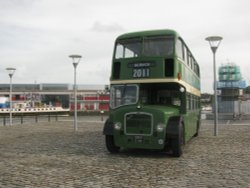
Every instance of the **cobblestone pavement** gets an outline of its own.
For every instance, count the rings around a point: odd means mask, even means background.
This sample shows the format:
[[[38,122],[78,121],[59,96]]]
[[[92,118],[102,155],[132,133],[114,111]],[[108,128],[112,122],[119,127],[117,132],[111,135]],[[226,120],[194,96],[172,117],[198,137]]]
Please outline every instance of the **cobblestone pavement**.
[[[100,117],[81,117],[78,125],[80,130],[74,134],[73,121],[45,122],[29,125],[0,126],[0,187],[114,187],[198,187],[250,187],[250,123],[238,124],[229,122],[219,125],[219,134],[217,137],[213,136],[213,129],[212,122],[203,121],[200,134],[197,138],[192,139],[185,147],[183,156],[179,158],[174,158],[165,153],[146,151],[124,151],[118,154],[114,155],[109,154],[105,148],[104,137],[102,133],[103,122],[100,121]]]

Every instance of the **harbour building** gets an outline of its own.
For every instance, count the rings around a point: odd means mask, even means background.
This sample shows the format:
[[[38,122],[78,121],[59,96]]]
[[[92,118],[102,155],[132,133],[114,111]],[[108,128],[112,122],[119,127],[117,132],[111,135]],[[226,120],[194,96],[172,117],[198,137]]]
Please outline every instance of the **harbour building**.
[[[12,84],[12,100],[13,108],[23,108],[46,107],[61,107],[65,109],[74,110],[74,94],[73,85],[69,84],[47,83],[41,83],[39,84]],[[105,85],[77,85],[77,109],[80,111],[109,111],[109,91]],[[0,108],[9,108],[9,98],[10,84],[0,84]]]

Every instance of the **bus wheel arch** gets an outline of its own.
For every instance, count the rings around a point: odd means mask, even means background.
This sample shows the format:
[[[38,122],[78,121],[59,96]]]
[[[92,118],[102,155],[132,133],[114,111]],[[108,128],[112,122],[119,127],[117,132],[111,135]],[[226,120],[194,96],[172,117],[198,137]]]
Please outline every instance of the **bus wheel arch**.
[[[199,134],[200,124],[200,120],[197,120],[196,130],[196,134],[195,132],[194,137],[197,137]]]
[[[109,117],[105,122],[103,130],[103,135],[113,135],[114,127],[114,123],[113,122],[109,120]]]

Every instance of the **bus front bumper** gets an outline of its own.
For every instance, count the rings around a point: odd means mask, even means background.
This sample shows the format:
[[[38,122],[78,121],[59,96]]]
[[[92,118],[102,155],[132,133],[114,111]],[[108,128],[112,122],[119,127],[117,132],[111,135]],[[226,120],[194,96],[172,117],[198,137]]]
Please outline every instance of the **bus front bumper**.
[[[165,136],[154,133],[154,134],[149,136],[145,135],[124,135],[114,136],[115,142],[116,145],[120,147],[133,149],[151,149],[160,150],[164,149],[166,143],[165,142]]]

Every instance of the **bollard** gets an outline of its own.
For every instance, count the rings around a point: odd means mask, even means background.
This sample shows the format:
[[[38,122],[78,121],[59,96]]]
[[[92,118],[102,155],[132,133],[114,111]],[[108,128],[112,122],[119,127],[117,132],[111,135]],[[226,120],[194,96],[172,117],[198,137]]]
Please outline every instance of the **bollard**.
[[[104,111],[100,111],[101,115],[101,121],[103,121],[103,117]]]
[[[23,115],[21,115],[21,124],[23,124]]]
[[[6,117],[4,115],[3,120],[3,125],[6,126]]]
[[[38,115],[36,113],[35,120],[36,124],[38,121]]]
[[[56,121],[58,121],[58,114],[56,112]]]
[[[48,115],[48,122],[50,122],[50,112]]]

